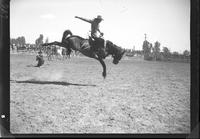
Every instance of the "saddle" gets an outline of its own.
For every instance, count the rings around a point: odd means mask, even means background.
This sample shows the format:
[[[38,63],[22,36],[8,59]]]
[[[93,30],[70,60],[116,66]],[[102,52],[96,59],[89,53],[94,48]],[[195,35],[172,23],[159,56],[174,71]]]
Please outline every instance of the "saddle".
[[[93,51],[94,51],[98,54],[97,55],[103,58],[107,57],[106,56],[105,48],[104,43],[105,40],[101,38],[92,38],[90,35],[89,38],[89,44],[93,47],[91,47]]]
[[[102,48],[100,49],[104,48],[104,39],[100,38],[94,38],[90,36],[89,37],[89,43],[95,51],[99,51],[97,50],[99,49]]]

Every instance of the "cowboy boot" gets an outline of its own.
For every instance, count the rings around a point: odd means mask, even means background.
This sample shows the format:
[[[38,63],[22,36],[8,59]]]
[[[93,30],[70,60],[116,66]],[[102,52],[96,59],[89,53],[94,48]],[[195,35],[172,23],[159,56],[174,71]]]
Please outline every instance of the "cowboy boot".
[[[96,51],[95,42],[95,41],[91,36],[89,39],[89,44],[91,45],[91,49],[94,51]]]

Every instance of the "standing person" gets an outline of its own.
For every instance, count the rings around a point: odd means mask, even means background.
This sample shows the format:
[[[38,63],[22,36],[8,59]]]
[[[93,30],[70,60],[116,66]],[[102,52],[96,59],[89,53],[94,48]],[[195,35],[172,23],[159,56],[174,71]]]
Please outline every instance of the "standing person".
[[[36,61],[38,61],[38,63],[36,67],[40,67],[41,66],[44,64],[44,59],[43,58],[42,51],[39,51],[37,56],[36,57]]]
[[[91,44],[95,51],[97,51],[98,48],[98,52],[100,53],[100,56],[101,54],[104,58],[105,56],[105,49],[104,47],[102,48],[104,49],[99,49],[102,46],[104,46],[104,42],[104,40],[100,37],[104,35],[103,34],[100,30],[99,27],[99,25],[103,19],[99,14],[97,17],[91,20],[90,19],[86,19],[81,17],[75,16],[75,18],[77,18],[87,22],[91,24],[91,35],[92,39],[94,39]],[[99,33],[101,34],[98,34]]]

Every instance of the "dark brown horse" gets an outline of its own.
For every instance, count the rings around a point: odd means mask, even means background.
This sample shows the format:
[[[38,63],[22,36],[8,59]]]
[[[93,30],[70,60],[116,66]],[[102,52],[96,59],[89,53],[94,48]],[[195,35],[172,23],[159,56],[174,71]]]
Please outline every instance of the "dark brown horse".
[[[112,41],[106,41],[106,43],[105,48],[101,47],[100,49],[105,49],[105,53],[104,56],[103,56],[95,51],[94,50],[90,44],[88,39],[85,39],[81,37],[76,35],[72,35],[71,31],[69,30],[67,30],[63,33],[62,42],[57,42],[57,41],[50,43],[46,43],[42,45],[44,46],[53,45],[57,45],[63,47],[65,47],[68,51],[72,51],[73,50],[81,52],[84,55],[88,57],[93,58],[99,61],[101,64],[103,68],[103,72],[102,75],[105,79],[106,75],[106,66],[104,61],[102,60],[106,57],[110,55],[113,57],[113,62],[114,64],[118,64],[122,57],[125,52],[125,50],[120,47],[119,47],[111,42]]]

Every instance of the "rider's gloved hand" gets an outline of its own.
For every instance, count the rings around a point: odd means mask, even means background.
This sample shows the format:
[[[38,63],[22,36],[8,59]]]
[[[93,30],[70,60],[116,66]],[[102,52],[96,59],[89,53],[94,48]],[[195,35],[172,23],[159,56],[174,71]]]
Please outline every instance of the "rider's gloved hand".
[[[103,34],[105,33],[100,33],[101,36],[105,35]]]

